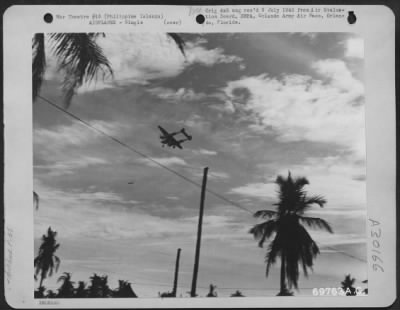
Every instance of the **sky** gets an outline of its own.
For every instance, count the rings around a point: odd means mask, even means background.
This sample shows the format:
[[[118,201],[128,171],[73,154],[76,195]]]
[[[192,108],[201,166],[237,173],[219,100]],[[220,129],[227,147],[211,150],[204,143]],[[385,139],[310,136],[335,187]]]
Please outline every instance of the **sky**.
[[[186,43],[185,58],[172,40],[163,33],[123,33],[106,35],[97,40],[114,69],[114,75],[80,87],[68,111],[147,156],[200,185],[204,166],[209,168],[207,188],[226,199],[221,199],[207,191],[206,196],[197,294],[206,296],[210,282],[217,286],[218,296],[227,296],[239,289],[246,296],[273,296],[279,292],[279,261],[265,277],[265,255],[268,243],[261,249],[248,230],[260,221],[251,215],[260,208],[273,210],[277,197],[275,180],[278,175],[304,176],[309,180],[308,193],[322,195],[327,199],[326,207],[313,206],[307,214],[328,220],[335,234],[308,229],[321,251],[309,276],[300,275],[298,295],[310,295],[313,287],[338,287],[347,273],[356,278],[356,285],[366,287],[361,282],[367,278],[366,253],[366,185],[363,64],[364,51],[362,38],[343,33],[280,33],[180,34]],[[93,273],[108,275],[110,287],[117,287],[117,279],[128,280],[139,297],[156,297],[159,292],[171,291],[177,249],[182,248],[179,278],[178,296],[188,297],[192,276],[200,197],[199,187],[74,120],[38,98],[33,107],[34,189],[40,196],[40,208],[35,213],[35,255],[40,244],[40,239],[49,226],[58,233],[60,268],[57,274],[43,282],[48,288],[57,289],[57,277],[64,272],[72,272],[72,281],[88,280]],[[47,42],[47,68],[41,96],[61,106],[60,74],[51,55],[51,42]],[[170,132],[184,128],[194,139],[183,143],[183,149],[161,148],[159,124]]]

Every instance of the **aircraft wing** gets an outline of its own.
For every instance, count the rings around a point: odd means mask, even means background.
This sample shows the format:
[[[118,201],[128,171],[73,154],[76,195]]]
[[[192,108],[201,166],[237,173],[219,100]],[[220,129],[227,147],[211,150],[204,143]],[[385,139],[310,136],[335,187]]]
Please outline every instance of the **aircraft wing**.
[[[183,148],[180,143],[177,143],[176,146],[181,149],[183,149]]]
[[[163,135],[168,136],[169,134],[165,129],[160,126],[158,126],[158,127],[162,133]]]

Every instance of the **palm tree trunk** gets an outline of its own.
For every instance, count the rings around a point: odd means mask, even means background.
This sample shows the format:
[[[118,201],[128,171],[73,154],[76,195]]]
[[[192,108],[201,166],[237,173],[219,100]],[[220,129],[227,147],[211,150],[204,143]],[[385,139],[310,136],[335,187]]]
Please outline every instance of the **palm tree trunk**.
[[[39,288],[43,287],[42,286],[42,282],[43,284],[44,277],[42,276],[40,281]]]
[[[284,251],[282,251],[281,256],[281,263],[280,280],[280,294],[284,293],[287,291],[285,278],[286,278],[285,270],[286,268],[286,260],[285,256]]]

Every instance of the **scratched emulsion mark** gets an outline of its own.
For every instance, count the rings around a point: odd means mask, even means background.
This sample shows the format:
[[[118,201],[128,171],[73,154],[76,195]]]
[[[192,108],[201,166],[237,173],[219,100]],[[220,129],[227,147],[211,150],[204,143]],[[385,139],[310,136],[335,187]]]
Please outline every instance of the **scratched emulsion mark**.
[[[13,240],[14,242],[13,234],[13,229],[10,227],[6,227],[5,236],[5,242],[6,246],[5,253],[5,277],[8,286],[11,282],[12,278],[12,271],[13,251]]]

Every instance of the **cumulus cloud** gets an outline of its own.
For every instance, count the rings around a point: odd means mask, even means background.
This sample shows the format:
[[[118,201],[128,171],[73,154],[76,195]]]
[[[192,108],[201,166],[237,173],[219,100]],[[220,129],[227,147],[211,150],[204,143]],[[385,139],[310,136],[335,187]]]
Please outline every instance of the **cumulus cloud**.
[[[274,199],[276,195],[275,192],[276,187],[275,184],[267,183],[262,183],[259,182],[255,183],[249,183],[245,185],[237,187],[234,188],[229,191],[230,194],[238,194],[242,196],[259,198],[264,199]]]
[[[149,93],[156,96],[161,99],[167,100],[173,102],[191,101],[195,101],[204,99],[208,97],[205,93],[201,92],[197,93],[193,89],[189,88],[179,88],[178,90],[174,90],[170,88],[162,87],[156,87],[148,90]]]
[[[274,166],[273,176],[281,175],[286,177],[289,169],[294,177],[306,176],[309,181],[310,185],[306,187],[310,194],[315,194],[324,196],[328,200],[327,207],[335,208],[342,207],[352,209],[366,209],[366,183],[358,180],[353,179],[355,175],[365,175],[365,165],[355,163],[352,157],[330,156],[328,157],[310,157],[304,163],[285,167]],[[241,196],[266,200],[277,200],[276,190],[278,186],[272,182],[265,183],[257,182],[233,188],[227,193],[232,194],[237,194]]]
[[[291,74],[278,78],[263,74],[258,76],[244,77],[239,80],[229,82],[224,89],[227,96],[229,105],[235,110],[243,110],[252,112],[254,116],[254,122],[268,130],[272,129],[278,136],[279,140],[285,142],[306,140],[316,142],[334,143],[345,147],[361,157],[365,157],[364,116],[364,107],[360,102],[364,97],[364,88],[362,83],[354,78],[344,62],[340,60],[328,59],[315,62],[312,67],[321,79],[316,79],[306,75]],[[245,103],[241,102],[242,96],[236,101],[235,89],[248,89],[250,94]]]
[[[203,39],[198,40],[193,42],[188,42],[186,48],[187,60],[189,64],[197,63],[206,66],[212,66],[219,63],[242,63],[243,59],[235,55],[225,55],[223,49],[221,48],[208,49],[204,46],[207,41]]]
[[[345,43],[345,56],[351,58],[364,58],[364,41],[362,38],[358,38],[352,37],[354,38],[349,38]]]
[[[147,84],[149,80],[167,78],[177,76],[186,68],[194,64],[210,67],[216,64],[222,64],[237,63],[243,67],[242,58],[234,55],[226,55],[221,47],[209,49],[204,45],[208,42],[204,38],[186,42],[185,51],[186,58],[184,57],[173,40],[164,33],[134,33],[107,33],[105,37],[100,36],[97,40],[98,45],[102,48],[105,55],[108,59],[114,72],[114,78],[108,77],[104,80],[100,80],[84,85],[78,89],[78,93],[113,87],[120,87],[132,84]],[[52,54],[49,46],[47,50],[48,59],[47,64],[46,79],[52,79],[61,80],[57,67],[55,58],[50,56]]]

